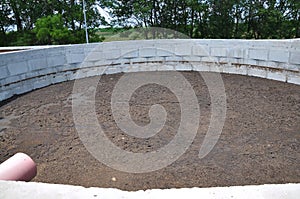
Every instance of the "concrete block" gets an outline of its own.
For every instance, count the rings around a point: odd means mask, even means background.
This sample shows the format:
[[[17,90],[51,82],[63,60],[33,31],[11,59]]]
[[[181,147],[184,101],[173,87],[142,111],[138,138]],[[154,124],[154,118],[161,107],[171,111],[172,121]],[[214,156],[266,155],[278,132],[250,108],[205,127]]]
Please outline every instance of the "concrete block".
[[[21,89],[22,93],[26,93],[32,91],[34,89],[34,85],[33,87],[34,80],[32,79],[30,80],[28,80],[21,83]]]
[[[168,61],[170,62],[166,62],[163,64],[174,66],[174,67],[180,63],[181,65],[182,63],[174,61]],[[149,63],[148,62],[148,64],[149,64]]]
[[[139,57],[139,51],[137,50],[132,50],[127,52],[123,53],[123,51],[121,57],[125,58],[129,58],[130,59]]]
[[[149,57],[148,59],[147,57],[147,62],[161,62],[161,63],[165,62],[166,58],[165,60],[165,57]]]
[[[280,67],[288,70],[290,70],[300,72],[300,65],[292,64],[283,64],[285,65]]]
[[[5,66],[6,65],[14,59],[8,59],[10,58],[7,54],[3,53],[0,53],[0,66]]]
[[[121,71],[121,72],[126,73],[130,72],[129,71],[129,67],[130,68],[132,64],[130,65],[120,65]],[[134,64],[137,65],[142,65],[140,64]]]
[[[29,79],[34,78],[38,76],[39,76],[39,71],[31,71],[25,74],[25,79]]]
[[[73,76],[74,71],[68,71],[64,72],[65,75],[67,80],[66,81],[72,80],[71,79]],[[47,77],[50,79],[52,78]]]
[[[300,74],[299,73],[297,74],[289,73],[291,74],[287,74],[287,82],[290,83],[298,85],[300,85]]]
[[[96,67],[95,70],[95,74],[99,76],[104,74],[104,73],[106,69],[106,67]]]
[[[51,79],[51,83],[54,84],[67,81],[68,80],[67,76],[63,73],[60,73],[52,76],[54,77]]]
[[[208,56],[210,57],[202,57],[201,60],[203,62],[209,62],[218,63],[219,62],[218,57]]]
[[[73,72],[69,71],[71,72],[68,77],[70,80],[74,80],[84,78],[86,78],[87,74],[87,73],[86,71],[82,69],[78,69],[77,71],[71,71]]]
[[[175,47],[175,43],[170,40],[169,41],[165,40],[164,41],[160,40],[157,40],[154,45],[153,47],[159,50],[164,50],[173,54],[175,54],[175,50],[174,52]]]
[[[91,43],[89,44],[84,46],[84,53],[87,57],[89,54],[89,53],[96,52],[102,52],[103,49],[101,43]]]
[[[210,67],[210,72],[221,73],[223,72],[223,68],[224,66],[216,64],[212,64]]]
[[[139,51],[139,57],[147,57],[145,58],[152,57],[156,57],[157,55],[157,49],[155,48],[140,48]]]
[[[2,79],[8,77],[9,73],[8,68],[7,70],[7,66],[0,66],[0,79]]]
[[[43,75],[55,74],[59,71],[55,68],[47,68],[37,71],[38,72],[38,76]]]
[[[247,75],[247,68],[246,66],[242,66],[230,65],[232,66],[227,66],[223,67],[223,73],[235,74],[246,75]]]
[[[86,77],[91,77],[99,75],[97,73],[97,68],[89,68],[89,69],[86,74],[88,76]]]
[[[283,71],[277,71],[279,72],[272,71],[268,70],[270,71],[267,71],[267,77],[265,78],[278,81],[286,82],[287,80],[287,76],[285,72]]]
[[[158,69],[158,65],[156,64],[140,64],[139,69],[140,67],[140,71],[157,71]]]
[[[26,79],[26,75],[24,74],[20,74],[22,75],[9,76],[5,78],[2,80],[1,81],[2,85],[7,85],[15,82],[19,82],[18,81]]]
[[[244,64],[244,59],[240,58],[227,58],[228,62],[228,63],[237,64]],[[220,60],[222,60],[221,58]]]
[[[100,44],[102,45],[102,51],[105,52],[116,50],[121,48],[124,47],[124,43],[123,46],[120,46],[120,43],[122,42],[104,42]]]
[[[79,63],[81,63],[85,60],[86,56],[85,57],[84,53],[80,54],[66,54],[66,59],[68,64]]]
[[[78,45],[70,45],[65,47],[65,50],[66,54],[84,54],[84,49],[86,45],[87,44],[78,44],[80,45],[76,44]]]
[[[14,90],[14,94],[19,95],[24,93],[23,84],[22,83],[18,83],[14,89],[13,92]]]
[[[139,64],[135,64],[137,65],[133,65],[129,66],[127,72],[131,73],[134,72],[140,72],[141,68]]]
[[[122,56],[123,55],[129,53],[133,51],[138,51],[139,48],[143,46],[139,45],[133,45],[131,41],[124,41],[123,45],[121,45],[118,47],[121,51]]]
[[[267,64],[267,67],[271,68],[269,67],[274,68],[280,68],[280,64],[283,62],[279,62],[269,61],[265,64]]]
[[[274,64],[273,64],[270,62],[266,60],[267,61],[262,60],[258,60],[256,61],[257,65],[257,66],[270,67],[275,67]]]
[[[170,57],[165,57],[165,61],[168,62],[178,62],[183,61],[183,57],[179,56],[174,56]]]
[[[92,51],[92,52],[87,55],[85,61],[85,62],[89,62],[89,61],[93,62],[94,61],[98,61],[103,59],[103,52]]]
[[[157,66],[157,71],[175,71],[174,66],[170,65],[162,64],[158,65]]]
[[[299,52],[294,51],[296,52],[291,52],[290,54],[290,58],[289,62],[293,64],[297,64],[300,65],[300,52],[298,51]]]
[[[128,59],[119,59],[114,62],[113,61],[113,65],[121,66],[122,65],[131,65],[132,64],[131,59],[127,58]]]
[[[192,48],[192,55],[196,56],[205,57],[209,56],[210,52],[209,54],[209,47],[206,45],[202,45],[198,44],[200,45],[193,45]]]
[[[22,51],[27,54],[24,54],[27,60],[40,59],[46,59],[47,55],[46,57],[47,51],[50,49],[32,49],[34,50],[26,51]]]
[[[76,64],[71,64],[71,66],[75,67],[72,69],[86,68],[93,67],[97,66],[97,61],[91,61],[85,60],[85,61],[79,64],[78,63]]]
[[[29,70],[27,63],[28,62],[14,62],[12,63],[8,63],[7,67],[11,76],[20,74],[28,72]]]
[[[82,66],[81,63],[75,63],[73,64],[68,64],[56,67],[57,71],[60,72],[60,71],[62,72],[72,70],[78,69],[83,67]]]
[[[155,63],[147,63],[147,66],[149,70],[147,71],[157,71],[158,67],[159,66]],[[140,69],[142,69],[141,67]]]
[[[45,55],[47,56],[45,57],[52,57],[61,56],[65,56],[66,54],[66,48],[62,46],[63,47],[54,47],[46,49]]]
[[[193,68],[193,71],[205,72],[203,71],[208,72],[210,71],[210,64],[204,63],[195,63],[197,64],[192,64]]]
[[[299,53],[300,49],[300,39],[299,38],[297,39],[290,40],[291,49],[295,51],[298,51]]]
[[[276,47],[271,45],[273,44],[271,43],[274,43],[274,40],[254,40],[248,43],[249,47],[256,48],[261,48]]]
[[[269,61],[282,62],[287,63],[289,60],[289,52],[286,50],[275,50],[271,49],[269,52]]]
[[[109,67],[105,69],[104,74],[110,75],[108,74],[114,74],[121,73],[122,72],[122,68],[121,67],[111,66],[113,67]]]
[[[37,71],[34,71],[38,73],[36,76],[47,75],[53,73],[57,73],[57,72],[59,68],[58,69],[56,68],[45,68]]]
[[[87,74],[88,70],[86,69],[83,69],[76,71],[75,75],[75,79],[80,79],[88,77],[87,76]]]
[[[193,68],[191,64],[183,64],[177,63],[179,64],[175,65],[175,70],[178,71],[192,71]]]
[[[247,50],[243,48],[229,48],[231,49],[227,49],[229,50],[228,57],[237,58],[247,58]]]
[[[166,50],[157,48],[157,56],[162,57],[170,57],[175,55],[174,52],[173,52]]]
[[[1,92],[1,87],[4,85],[6,85],[6,79],[0,79],[0,90]]]
[[[49,84],[50,86],[52,82],[51,81],[48,76],[45,76],[41,78],[36,78],[34,83],[33,84],[33,88],[36,89],[48,86]]]
[[[108,51],[104,50],[102,54],[102,60],[114,60],[122,58],[121,50],[119,49],[116,49]]]
[[[76,80],[76,71],[70,71],[70,72],[68,76],[68,81],[72,80]],[[52,77],[53,79],[52,75],[49,75],[50,80]]]
[[[199,56],[186,56],[182,57],[183,62],[184,61],[193,62],[200,62],[201,61],[201,57]]]
[[[15,63],[20,62],[27,62],[30,58],[31,60],[32,54],[32,50],[27,50],[29,51],[20,51],[14,52],[7,54],[6,59],[7,64]]]
[[[227,48],[216,47],[212,47],[210,50],[210,56],[217,57],[226,57],[227,55]]]
[[[249,49],[249,57],[250,59],[259,60],[268,60],[268,50],[266,49]]]
[[[3,91],[1,92],[0,93],[0,102],[4,100],[8,99],[14,95],[9,91]]]
[[[147,62],[147,58],[141,57],[136,57],[138,58],[134,58],[130,59],[130,63],[132,64],[137,63],[143,63]]]
[[[250,76],[265,78],[267,77],[267,71],[266,69],[262,69],[250,67],[248,67],[248,71],[247,75]]]
[[[258,60],[250,59],[245,59],[244,62],[244,64],[248,65],[252,65],[257,66],[258,64]]]
[[[188,43],[184,43],[186,44],[179,44],[175,45],[175,49],[174,53],[177,55],[182,56],[191,56],[192,54],[192,44]],[[170,52],[172,52],[171,50]]]
[[[114,60],[110,60],[102,59],[104,60],[97,61],[93,64],[96,66],[106,66],[110,65],[114,63]]]
[[[67,63],[65,55],[59,55],[55,56],[51,56],[47,57],[47,62],[49,67],[55,67],[61,65],[63,65]]]
[[[221,63],[231,63],[231,59],[226,57],[220,57],[218,62]]]
[[[29,59],[28,62],[28,66],[30,71],[38,70],[41,69],[46,68],[48,67],[47,60],[46,58],[42,58],[40,59]]]

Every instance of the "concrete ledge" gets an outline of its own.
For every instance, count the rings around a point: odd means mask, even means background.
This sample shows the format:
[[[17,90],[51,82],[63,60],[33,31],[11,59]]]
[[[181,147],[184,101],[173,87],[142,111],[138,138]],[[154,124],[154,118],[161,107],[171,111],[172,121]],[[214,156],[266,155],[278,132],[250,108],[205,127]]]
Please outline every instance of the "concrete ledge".
[[[119,198],[126,199],[137,199],[144,198],[142,199],[179,198],[204,198],[208,199],[212,198],[216,199],[220,198],[225,199],[243,198],[244,199],[298,199],[300,194],[300,184],[287,184],[248,186],[225,187],[203,188],[183,188],[181,189],[151,190],[131,192],[122,191],[117,189],[91,188],[86,188],[78,186],[51,184],[28,182],[0,181],[0,198],[5,199],[9,199],[13,198],[18,199],[28,198],[33,199],[37,198],[50,199],[69,198],[74,199],[78,198],[79,199],[83,198],[87,199],[91,198],[96,199],[96,198],[107,199]]]

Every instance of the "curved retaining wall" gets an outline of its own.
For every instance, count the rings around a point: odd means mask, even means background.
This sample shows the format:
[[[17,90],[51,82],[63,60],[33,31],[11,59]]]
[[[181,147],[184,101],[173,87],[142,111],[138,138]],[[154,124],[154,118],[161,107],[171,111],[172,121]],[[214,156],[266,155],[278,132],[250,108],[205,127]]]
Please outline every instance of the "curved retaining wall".
[[[15,95],[24,93],[56,83],[97,75],[125,72],[171,70],[184,71],[205,71],[237,74],[260,77],[285,82],[292,83],[300,85],[300,39],[295,39],[291,40],[157,40],[129,41],[89,44],[47,47],[31,47],[27,50],[15,52],[0,53],[0,102]]]

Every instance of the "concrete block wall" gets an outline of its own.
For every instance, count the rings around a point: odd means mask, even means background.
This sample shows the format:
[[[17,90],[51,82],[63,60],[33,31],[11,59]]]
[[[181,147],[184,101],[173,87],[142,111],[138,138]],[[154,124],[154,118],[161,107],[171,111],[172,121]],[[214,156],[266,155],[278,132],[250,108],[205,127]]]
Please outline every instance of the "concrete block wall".
[[[29,47],[27,50],[0,54],[0,101],[7,99],[17,94],[20,94],[56,83],[98,75],[125,72],[152,71],[205,71],[238,74],[258,77],[281,81],[300,85],[300,39],[294,39],[290,40],[159,40],[127,41],[100,43],[59,46]]]

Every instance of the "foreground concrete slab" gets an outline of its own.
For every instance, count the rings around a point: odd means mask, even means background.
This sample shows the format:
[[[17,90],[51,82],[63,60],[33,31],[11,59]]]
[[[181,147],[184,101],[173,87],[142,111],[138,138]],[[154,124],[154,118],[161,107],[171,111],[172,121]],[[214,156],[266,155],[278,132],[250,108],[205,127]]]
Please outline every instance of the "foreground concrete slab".
[[[116,189],[92,188],[86,188],[78,186],[64,185],[28,182],[0,181],[0,199],[23,198],[40,198],[47,199],[70,198],[74,199],[78,198],[104,198],[104,199],[108,198],[137,199],[141,198],[145,199],[162,198],[216,198],[224,199],[241,198],[250,199],[254,198],[259,199],[265,198],[276,199],[298,199],[300,195],[300,184],[286,184],[250,186],[223,187],[207,188],[184,188],[180,189],[152,190],[129,192],[123,191]]]

